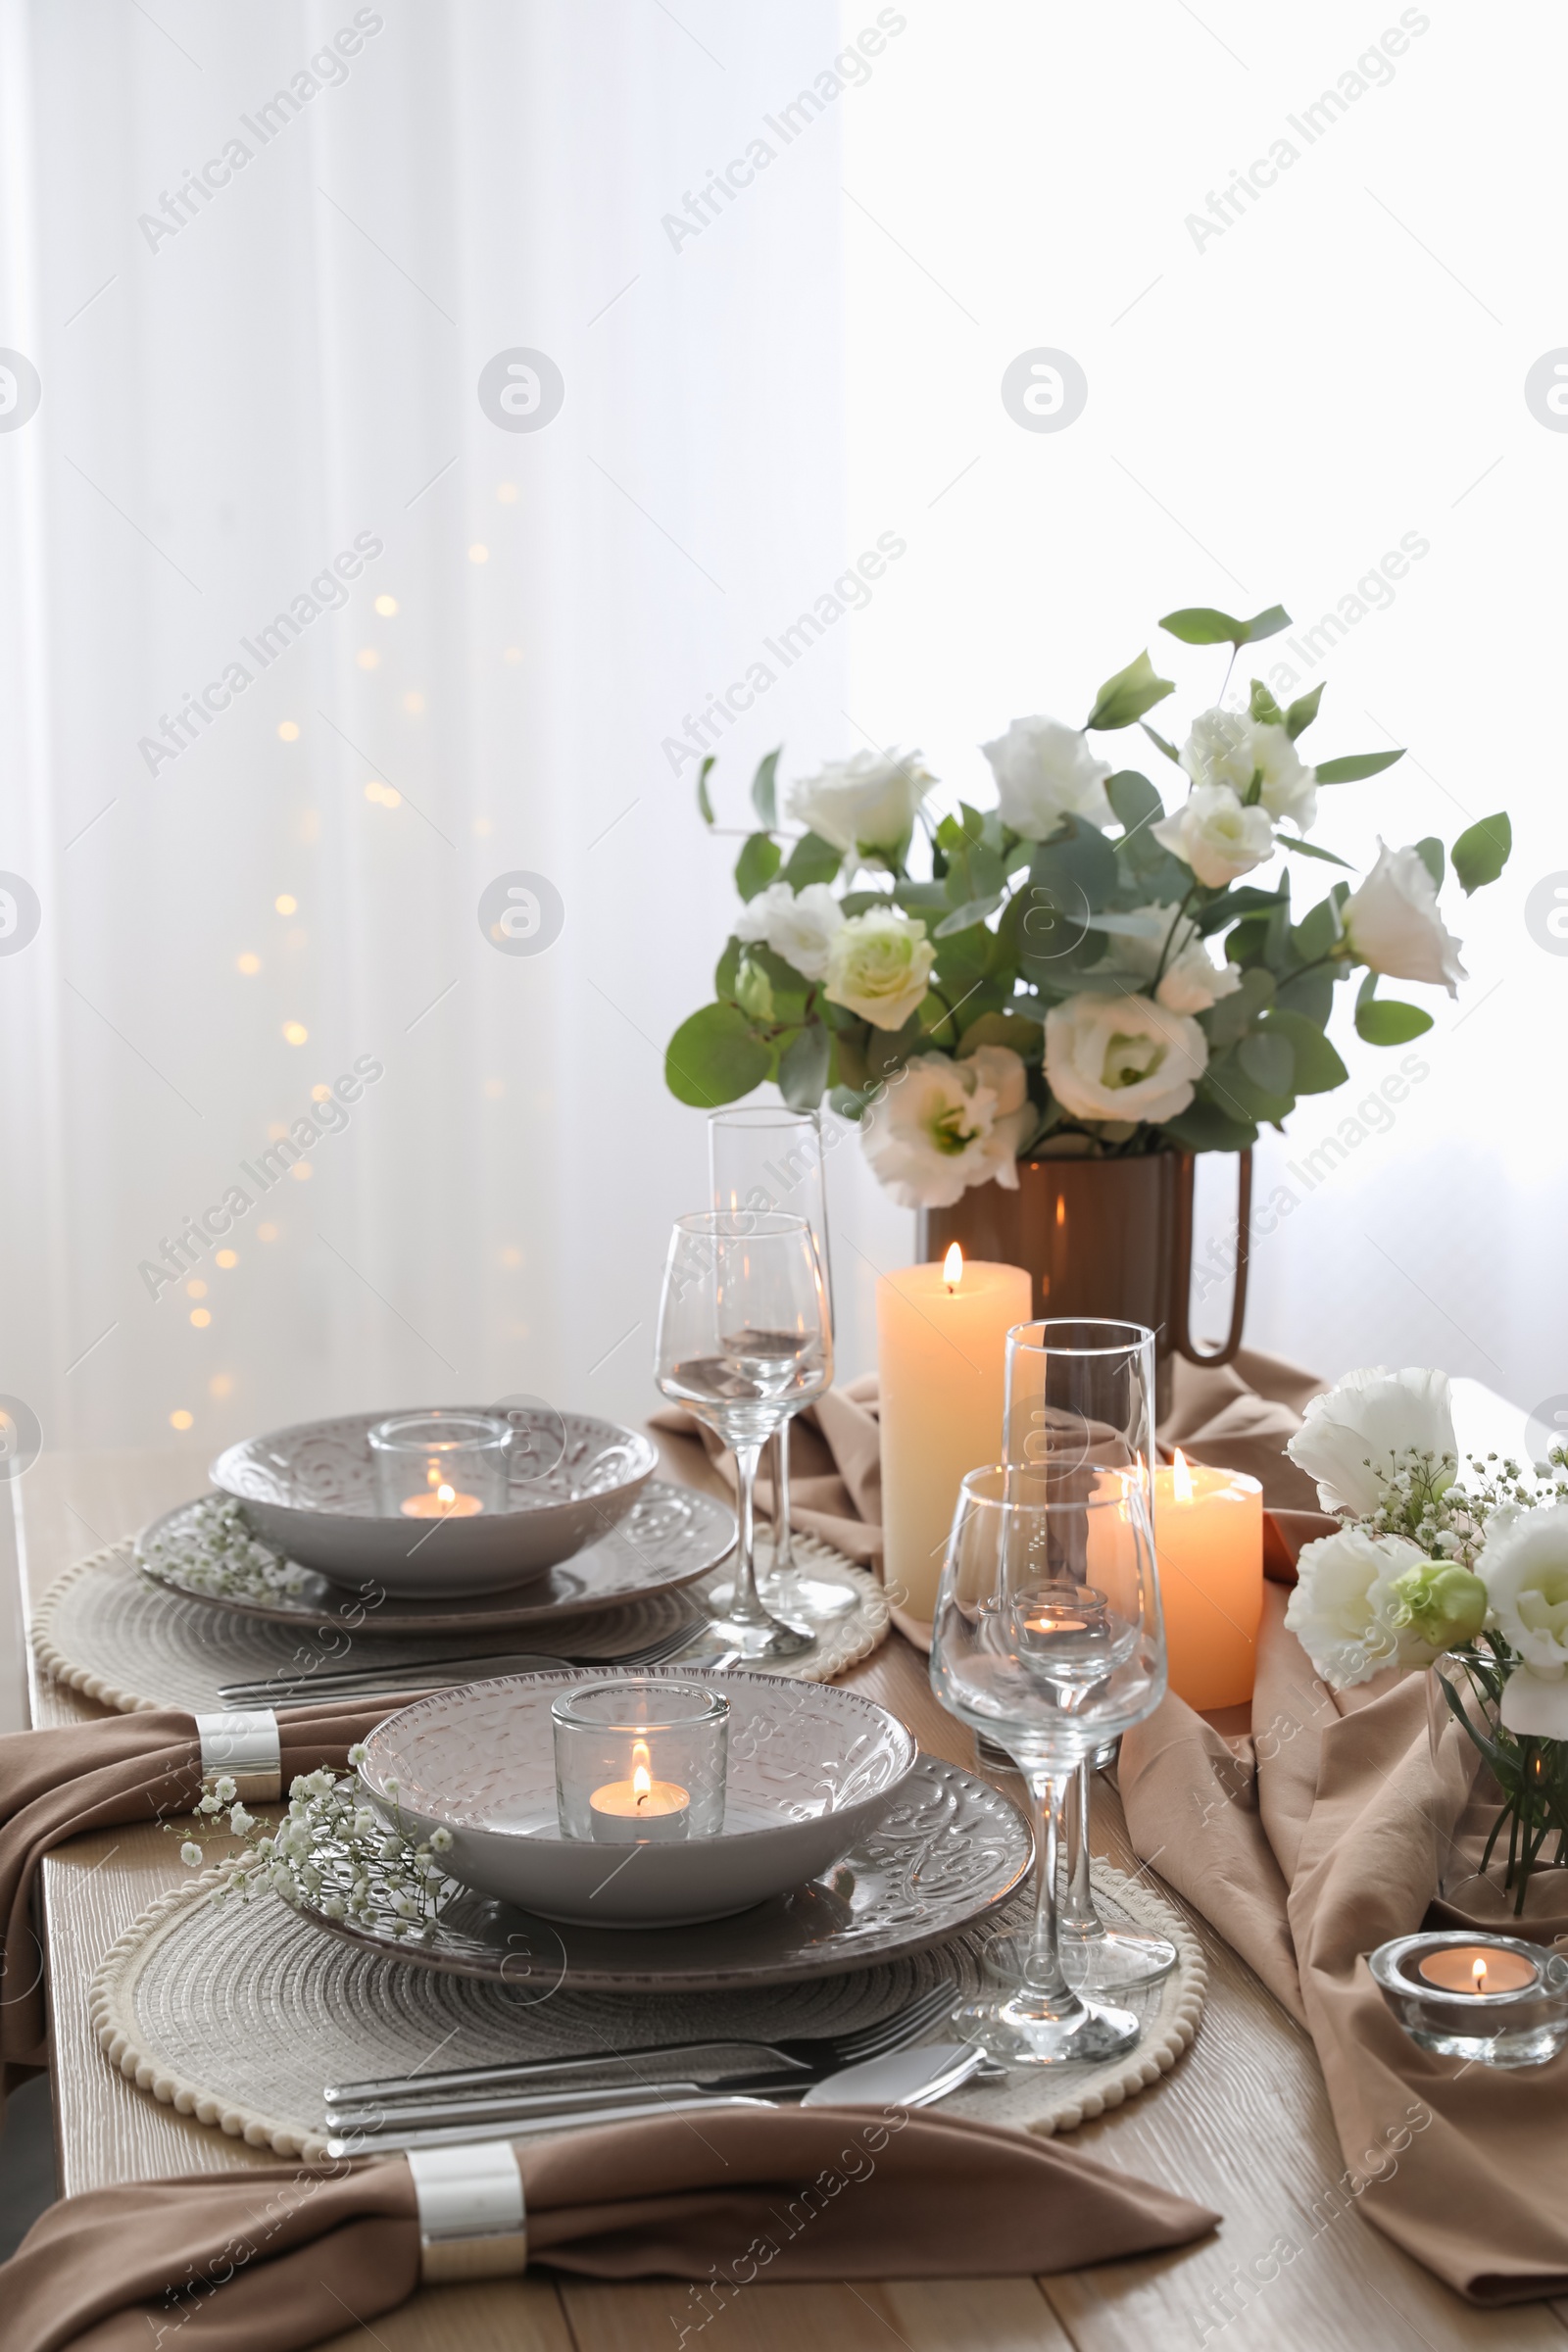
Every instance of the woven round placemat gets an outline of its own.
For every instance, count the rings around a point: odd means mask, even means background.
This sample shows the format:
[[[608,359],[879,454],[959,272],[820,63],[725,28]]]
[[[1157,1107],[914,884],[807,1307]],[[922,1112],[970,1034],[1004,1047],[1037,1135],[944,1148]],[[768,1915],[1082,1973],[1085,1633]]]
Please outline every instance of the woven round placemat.
[[[197,1713],[221,1709],[220,1686],[307,1672],[315,1658],[322,1671],[403,1665],[411,1651],[410,1640],[356,1634],[350,1639],[245,1617],[175,1594],[139,1574],[131,1555],[132,1539],[126,1537],[74,1564],[47,1590],[36,1611],[30,1636],[38,1663],[51,1677],[123,1713],[175,1705]],[[609,1658],[654,1641],[705,1604],[703,1583],[540,1628],[536,1634],[420,1639],[412,1645],[421,1660],[533,1649],[575,1658]],[[813,1537],[796,1536],[796,1556],[811,1575],[854,1591],[856,1608],[820,1623],[814,1650],[767,1669],[808,1681],[828,1681],[876,1648],[889,1633],[889,1608],[877,1581]],[[766,1542],[759,1544],[759,1567],[766,1569]]]
[[[210,1871],[159,1898],[109,1950],[94,1977],[91,2024],[108,2061],[154,2098],[248,2143],[311,2161],[325,2154],[320,2096],[325,2082],[404,2076],[438,2059],[442,2070],[516,2059],[589,2054],[684,2038],[781,2036],[848,2032],[878,2020],[947,1974],[968,1994],[978,1984],[984,1942],[1028,1919],[1026,1898],[937,1948],[858,1971],[760,1990],[660,1995],[567,1992],[542,1983],[507,1987],[364,1952],[321,1934],[270,1896],[217,1905],[211,1898],[219,1874]],[[1144,2035],[1130,2054],[1097,2065],[1011,2075],[1004,2085],[966,2087],[944,2103],[948,2110],[1049,2136],[1120,2104],[1168,2071],[1193,2039],[1203,2003],[1207,1971],[1200,1948],[1178,1914],[1147,1886],[1096,1861],[1093,1888],[1104,1921],[1171,1936],[1181,1957],[1170,1977],[1123,2001],[1141,2015]]]

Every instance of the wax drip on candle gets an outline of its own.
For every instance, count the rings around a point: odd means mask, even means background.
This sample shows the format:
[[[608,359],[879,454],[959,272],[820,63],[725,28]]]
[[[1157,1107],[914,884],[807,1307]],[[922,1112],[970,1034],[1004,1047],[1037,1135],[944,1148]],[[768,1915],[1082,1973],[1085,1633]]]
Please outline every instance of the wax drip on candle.
[[[950,1295],[956,1292],[963,1277],[963,1257],[959,1245],[955,1241],[949,1248],[944,1261],[943,1276],[946,1287]]]

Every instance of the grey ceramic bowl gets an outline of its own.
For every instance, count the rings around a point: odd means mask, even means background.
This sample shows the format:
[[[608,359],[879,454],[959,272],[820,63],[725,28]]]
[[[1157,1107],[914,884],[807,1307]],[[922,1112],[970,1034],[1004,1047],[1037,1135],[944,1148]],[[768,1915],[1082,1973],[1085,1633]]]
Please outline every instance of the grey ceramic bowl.
[[[605,1845],[563,1838],[558,1825],[551,1703],[564,1689],[617,1679],[590,1669],[510,1678],[436,1693],[387,1719],[370,1734],[358,1774],[369,1798],[389,1812],[391,1777],[405,1825],[422,1837],[445,1826],[455,1840],[441,1862],[451,1878],[542,1917],[607,1928],[667,1927],[726,1917],[820,1877],[881,1819],[913,1770],[918,1752],[914,1737],[887,1710],[850,1690],[752,1672],[660,1668],[659,1679],[692,1680],[723,1693],[731,1707],[726,1829],[717,1836],[661,1844]]]
[[[622,1518],[657,1466],[657,1450],[646,1435],[579,1413],[553,1416],[547,1429],[536,1415],[512,1413],[516,1430],[507,1511],[430,1524],[381,1515],[367,1432],[393,1413],[382,1410],[297,1425],[228,1447],[208,1472],[215,1488],[239,1499],[259,1535],[295,1560],[351,1587],[373,1581],[389,1594],[432,1598],[492,1592],[524,1585],[602,1538]]]

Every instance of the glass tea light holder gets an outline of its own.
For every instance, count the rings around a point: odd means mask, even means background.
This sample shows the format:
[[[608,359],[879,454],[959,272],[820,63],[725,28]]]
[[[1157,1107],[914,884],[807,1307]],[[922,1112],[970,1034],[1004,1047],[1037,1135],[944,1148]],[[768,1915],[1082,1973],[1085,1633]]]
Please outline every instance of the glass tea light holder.
[[[368,1442],[375,1468],[378,1505],[383,1516],[434,1521],[504,1512],[508,1505],[510,1457],[514,1432],[510,1419],[500,1416],[433,1410],[390,1418],[370,1428]]]
[[[730,1702],[699,1683],[627,1676],[612,1681],[574,1687],[558,1696],[552,1707],[560,1828],[564,1838],[610,1843],[666,1842],[716,1835],[724,1828]]]
[[[1369,1955],[1369,1968],[1394,2015],[1418,2047],[1504,2069],[1546,2063],[1568,2043],[1568,1957],[1524,1939],[1447,1929],[1412,1935],[1385,1943]]]

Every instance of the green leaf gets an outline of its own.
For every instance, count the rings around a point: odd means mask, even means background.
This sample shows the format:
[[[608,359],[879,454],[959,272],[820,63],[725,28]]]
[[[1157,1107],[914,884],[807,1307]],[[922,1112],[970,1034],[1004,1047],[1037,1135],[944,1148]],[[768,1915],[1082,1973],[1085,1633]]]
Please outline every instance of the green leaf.
[[[1244,971],[1239,989],[1219,999],[1200,1017],[1214,1053],[1225,1050],[1243,1036],[1273,1002],[1275,991],[1274,976],[1263,967],[1255,965]]]
[[[1200,1093],[1186,1111],[1164,1123],[1163,1132],[1180,1146],[1196,1152],[1218,1151],[1235,1152],[1256,1144],[1258,1127],[1253,1123],[1238,1119]]]
[[[1349,861],[1316,844],[1282,833],[1276,833],[1276,844],[1284,851],[1306,856],[1350,870]]]
[[[1277,1006],[1263,1016],[1262,1033],[1278,1033],[1289,1039],[1294,1053],[1293,1088],[1297,1096],[1331,1092],[1348,1080],[1348,1069],[1318,1023],[1301,1012]]]
[[[965,1028],[959,1040],[958,1053],[963,1055],[983,1045],[1009,1047],[1027,1062],[1039,1063],[1043,1054],[1044,1032],[1042,1024],[1022,1014],[1008,1010],[995,1010],[983,1013]]]
[[[1404,756],[1403,748],[1390,752],[1344,757],[1317,764],[1314,770],[1315,781],[1320,784],[1333,784],[1361,780],[1387,769]]]
[[[797,841],[783,869],[782,876],[797,893],[812,883],[830,883],[837,877],[842,860],[840,853],[816,834],[808,831]]]
[[[1163,806],[1160,796],[1151,782],[1137,770],[1122,770],[1112,775],[1106,782],[1105,791],[1114,813],[1129,835],[1163,815]]]
[[[812,1020],[798,1032],[778,1058],[777,1084],[787,1105],[798,1110],[814,1110],[819,1103],[828,1079],[833,1041],[830,1033],[821,1022]]]
[[[1260,1031],[1242,1039],[1237,1050],[1238,1058],[1248,1077],[1266,1094],[1281,1097],[1295,1093],[1295,1054],[1293,1041],[1289,1033],[1282,1029]]]
[[[1499,812],[1469,827],[1452,845],[1451,858],[1454,872],[1467,896],[1497,878],[1508,859],[1512,846],[1510,821],[1507,813]]]
[[[764,757],[758,766],[751,788],[753,804],[760,826],[768,832],[777,827],[776,793],[776,766],[782,751],[781,746]]]
[[[1195,917],[1200,934],[1205,937],[1233,922],[1241,915],[1267,914],[1289,904],[1288,884],[1275,891],[1265,891],[1253,886],[1246,885],[1218,895],[1198,909]]]
[[[1203,1080],[1204,1091],[1232,1119],[1280,1122],[1294,1105],[1294,1098],[1288,1086],[1282,1090],[1260,1085],[1244,1064],[1239,1046],[1217,1060],[1211,1060]]]
[[[1345,934],[1336,898],[1331,894],[1310,910],[1301,923],[1294,928],[1291,939],[1292,950],[1300,963],[1313,963],[1333,951]]]
[[[1278,983],[1275,1002],[1277,1009],[1302,1016],[1321,1032],[1326,1026],[1332,1014],[1335,982],[1331,970],[1320,969],[1288,977]],[[1228,952],[1239,960],[1234,934],[1227,944]],[[1302,1085],[1298,1091],[1307,1092],[1316,1090]]]
[[[1116,890],[1120,878],[1114,850],[1100,830],[1083,819],[1068,816],[1065,831],[1036,849],[1030,863],[1031,882],[1038,887],[1056,889],[1061,895],[1062,913],[1082,912],[1084,900],[1092,911],[1103,906]]]
[[[1253,721],[1259,723],[1280,725],[1284,724],[1284,713],[1273,696],[1260,680],[1254,679],[1250,682],[1250,714]]]
[[[714,813],[708,788],[708,777],[715,762],[716,756],[709,755],[703,760],[700,767],[696,787],[699,811],[706,824],[711,829],[715,821]]]
[[[894,902],[904,910],[922,917],[941,914],[949,908],[951,902],[945,884],[940,881],[926,882],[900,880],[893,893]],[[842,903],[848,910],[849,901],[847,896]]]
[[[732,935],[727,942],[715,968],[714,979],[714,994],[718,1000],[732,999],[735,990],[743,949],[740,941]]]
[[[1180,756],[1174,745],[1159,734],[1145,722],[1141,722],[1142,730],[1169,760],[1180,766]]]
[[[1288,735],[1294,742],[1316,717],[1324,689],[1323,681],[1305,695],[1293,702],[1287,710],[1285,720]]]
[[[1389,1047],[1407,1043],[1433,1026],[1431,1015],[1417,1007],[1397,1001],[1371,1000],[1364,995],[1355,1007],[1355,1025],[1358,1035],[1368,1044]]]
[[[665,1057],[665,1082],[678,1101],[704,1109],[716,1107],[750,1093],[768,1077],[774,1059],[768,1047],[754,1036],[750,1022],[737,1005],[717,1003],[704,1007],[681,1024],[670,1041]]]
[[[1158,626],[1190,646],[1228,643],[1237,647],[1247,643],[1256,643],[1276,634],[1290,625],[1290,616],[1281,606],[1264,610],[1250,620],[1242,620],[1210,608],[1184,608],[1164,616]]]
[[[1135,723],[1149,710],[1174,691],[1174,682],[1157,678],[1146,649],[1130,663],[1102,684],[1084,730],[1113,731]]]
[[[782,853],[768,833],[759,832],[747,837],[737,860],[734,877],[737,889],[743,900],[750,901],[765,889],[778,874],[782,861]]]
[[[937,940],[946,939],[986,921],[1004,903],[1004,894],[999,892],[967,902],[955,909],[938,922],[932,935]]]
[[[1445,879],[1446,863],[1443,843],[1436,837],[1424,837],[1415,847],[1431,876],[1435,889],[1441,891]]]

